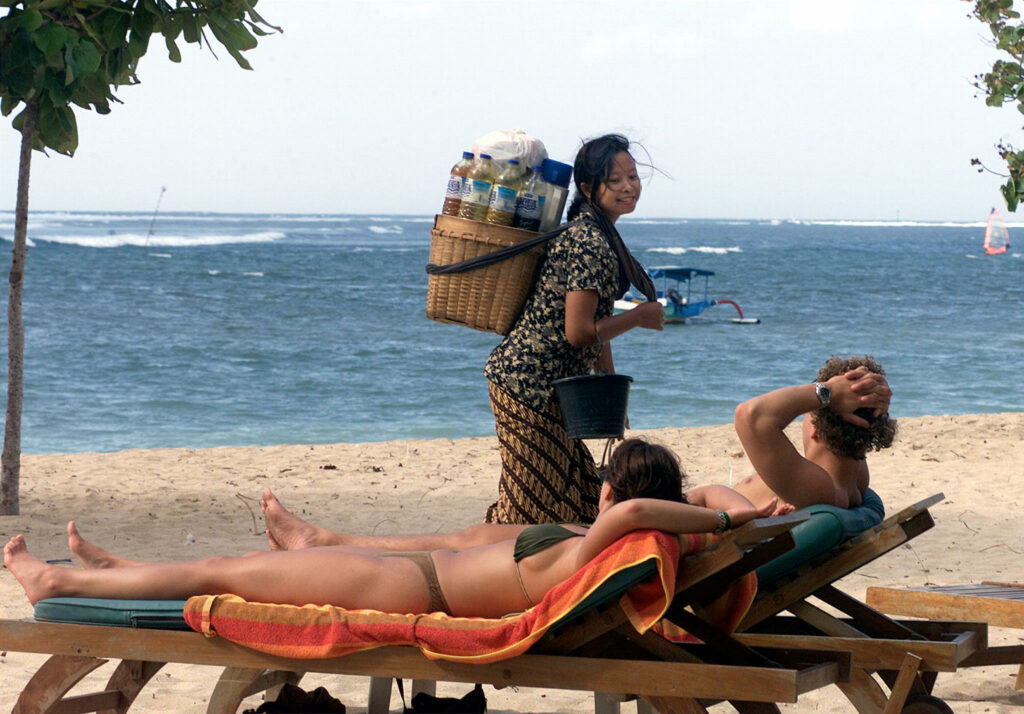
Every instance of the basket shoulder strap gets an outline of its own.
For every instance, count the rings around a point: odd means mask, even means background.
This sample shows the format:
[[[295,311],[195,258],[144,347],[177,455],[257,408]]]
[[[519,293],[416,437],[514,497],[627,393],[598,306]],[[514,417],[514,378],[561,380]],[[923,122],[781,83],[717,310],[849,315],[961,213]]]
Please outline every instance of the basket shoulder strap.
[[[499,249],[486,254],[455,263],[441,266],[431,263],[426,264],[426,272],[431,275],[458,273],[489,266],[512,257],[544,243],[571,227],[582,223],[582,221],[574,221],[562,225],[549,232],[539,235],[517,244]]]

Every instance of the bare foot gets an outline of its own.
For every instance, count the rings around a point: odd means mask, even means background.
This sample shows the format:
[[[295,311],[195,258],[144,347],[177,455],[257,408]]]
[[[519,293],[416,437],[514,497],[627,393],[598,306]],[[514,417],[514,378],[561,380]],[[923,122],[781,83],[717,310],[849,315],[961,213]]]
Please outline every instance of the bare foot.
[[[323,540],[320,528],[306,522],[285,508],[268,487],[262,491],[261,508],[265,519],[268,542],[271,550],[294,550],[329,544]]]
[[[46,563],[29,553],[24,537],[19,534],[10,539],[4,549],[4,564],[14,575],[25,591],[30,603],[34,605],[40,600],[58,595],[57,582],[61,569]]]
[[[87,541],[81,536],[74,522],[70,520],[67,526],[69,548],[84,568],[104,568],[133,566],[141,563],[116,556],[94,544]]]

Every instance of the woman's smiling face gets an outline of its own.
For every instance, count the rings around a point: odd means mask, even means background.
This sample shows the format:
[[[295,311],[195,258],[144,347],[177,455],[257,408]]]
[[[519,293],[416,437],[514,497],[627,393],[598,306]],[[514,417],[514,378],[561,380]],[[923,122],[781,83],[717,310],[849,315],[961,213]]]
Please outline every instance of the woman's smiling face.
[[[620,151],[615,156],[611,170],[605,182],[600,184],[593,199],[595,204],[604,212],[613,223],[622,215],[633,212],[642,190],[642,184],[637,171],[635,162],[628,152]]]

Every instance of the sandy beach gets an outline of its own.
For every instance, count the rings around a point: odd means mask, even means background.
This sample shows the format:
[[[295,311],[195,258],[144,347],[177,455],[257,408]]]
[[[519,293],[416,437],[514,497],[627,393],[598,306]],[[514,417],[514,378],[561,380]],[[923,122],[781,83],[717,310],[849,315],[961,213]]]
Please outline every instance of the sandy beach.
[[[122,555],[143,560],[182,559],[263,549],[267,546],[257,499],[262,488],[270,485],[286,505],[304,517],[354,533],[412,533],[456,529],[478,522],[494,497],[500,465],[495,437],[470,439],[206,449],[131,450],[114,453],[24,455],[22,465],[21,516],[0,518],[0,538],[24,533],[33,552],[47,559],[69,558],[64,526],[73,517],[86,537]],[[843,586],[858,597],[871,585],[919,585],[1024,579],[1024,529],[1018,520],[1024,498],[1024,413],[902,418],[897,443],[889,452],[869,456],[873,484],[890,512],[941,491],[945,500],[932,508],[937,527],[845,579]],[[693,485],[737,481],[751,470],[731,425],[632,432],[670,446],[679,454]],[[975,668],[939,676],[935,692],[959,713],[1010,712],[1024,704],[1024,694],[1014,691],[1014,666]],[[137,712],[202,712],[219,672],[213,668],[171,665],[162,669],[131,710]],[[589,694],[549,690],[497,690],[485,687],[490,712],[581,712],[594,710]],[[10,711],[18,693],[45,657],[0,651],[0,711]],[[365,711],[368,679],[358,677],[309,678],[302,683],[307,690],[322,683],[355,714]],[[7,572],[0,574],[0,617],[29,617],[32,611],[17,581]],[[838,689],[832,687],[803,696],[797,705],[783,705],[787,711],[854,711]],[[1024,631],[991,629],[992,645],[1024,642]],[[439,694],[460,696],[468,686],[441,684]],[[102,668],[90,681],[104,680],[110,671]],[[390,711],[402,711],[396,696]]]

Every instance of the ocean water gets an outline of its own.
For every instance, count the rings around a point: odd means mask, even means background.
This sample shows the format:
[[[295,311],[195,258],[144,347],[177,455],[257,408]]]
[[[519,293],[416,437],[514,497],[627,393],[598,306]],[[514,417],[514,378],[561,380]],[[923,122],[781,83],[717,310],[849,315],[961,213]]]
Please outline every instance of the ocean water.
[[[430,321],[424,316],[430,216],[393,216],[160,213],[94,213],[33,212],[30,219],[24,306],[26,341],[23,452],[36,453],[257,444],[356,442],[411,438],[454,438],[494,433],[482,367],[498,336]],[[891,411],[897,416],[1018,411],[1024,408],[1024,381],[1019,376],[1024,347],[1024,261],[1020,244],[1005,255],[987,258],[981,250],[983,223],[622,219],[621,234],[645,266],[680,265],[713,270],[710,297],[733,299],[761,325],[733,325],[734,308],[716,305],[696,321],[658,331],[634,330],[613,342],[617,371],[634,376],[629,413],[633,429],[729,423],[736,403],[768,389],[809,380],[829,354],[872,354],[886,367],[895,395]],[[11,241],[14,214],[0,211],[0,238]]]

